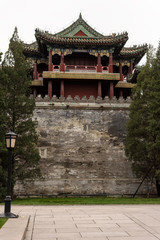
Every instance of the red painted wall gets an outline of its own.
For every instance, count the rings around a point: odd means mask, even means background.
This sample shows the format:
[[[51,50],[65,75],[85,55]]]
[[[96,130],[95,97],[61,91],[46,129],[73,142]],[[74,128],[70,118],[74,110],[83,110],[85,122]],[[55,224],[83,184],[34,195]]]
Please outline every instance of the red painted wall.
[[[78,81],[65,80],[64,83],[64,96],[67,97],[68,95],[72,95],[70,96],[75,97],[77,94],[81,99],[84,95],[85,96],[88,98],[92,95],[93,96],[96,98],[98,93],[98,85],[97,81],[93,80],[94,81],[88,81],[84,80]]]
[[[91,55],[88,54],[90,53],[73,53],[70,55],[65,56],[65,57],[64,61],[66,65],[81,65],[92,66],[96,66],[97,64],[97,58]]]
[[[73,36],[87,36],[84,32],[80,30],[81,31],[79,31]]]

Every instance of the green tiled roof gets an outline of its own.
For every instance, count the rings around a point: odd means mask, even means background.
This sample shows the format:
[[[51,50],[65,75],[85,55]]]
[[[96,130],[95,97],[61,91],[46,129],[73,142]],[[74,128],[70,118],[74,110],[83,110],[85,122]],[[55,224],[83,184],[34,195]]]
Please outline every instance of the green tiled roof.
[[[36,42],[34,42],[30,44],[26,44],[22,45],[24,46],[24,51],[26,52],[39,53],[38,48],[38,43]]]
[[[81,14],[80,14],[78,19],[75,22],[65,29],[55,34],[54,36],[63,37],[73,37],[77,32],[81,30],[81,31],[85,33],[87,37],[91,37],[92,38],[96,37],[100,37],[100,38],[104,36],[98,32],[88,25],[84,19],[83,19]]]
[[[87,44],[110,45],[114,45],[120,43],[125,43],[128,39],[128,35],[126,32],[121,34],[102,37],[91,37],[93,38],[87,37],[62,37],[50,34],[36,29],[36,31],[35,35],[38,40],[43,40],[46,42],[50,43],[65,44],[65,43],[70,44]]]
[[[145,44],[141,46],[135,46],[128,48],[124,47],[121,51],[120,53],[122,56],[131,55],[133,56],[138,54],[138,55],[142,53],[145,53],[147,50],[147,44]]]

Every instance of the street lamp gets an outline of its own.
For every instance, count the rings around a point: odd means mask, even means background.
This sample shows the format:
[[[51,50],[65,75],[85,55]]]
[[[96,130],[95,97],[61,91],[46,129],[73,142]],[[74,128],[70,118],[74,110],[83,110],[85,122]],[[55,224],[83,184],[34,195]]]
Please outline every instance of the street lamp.
[[[16,218],[19,216],[12,213],[11,212],[11,182],[12,166],[12,151],[15,147],[16,139],[17,135],[13,132],[8,132],[10,133],[5,134],[6,147],[8,150],[8,172],[7,189],[7,194],[5,200],[5,207],[4,214],[1,214],[0,216],[1,218],[3,217],[12,218]]]

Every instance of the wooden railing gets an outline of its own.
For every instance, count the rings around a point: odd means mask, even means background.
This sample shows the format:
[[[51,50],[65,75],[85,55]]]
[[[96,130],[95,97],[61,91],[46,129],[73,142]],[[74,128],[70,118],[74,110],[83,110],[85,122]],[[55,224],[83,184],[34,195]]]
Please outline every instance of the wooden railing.
[[[53,71],[59,71],[60,69],[60,65],[53,65]]]
[[[97,66],[93,66],[79,65],[65,65],[65,71],[68,72],[97,72]],[[60,71],[60,65],[53,65],[53,71]],[[108,72],[108,66],[102,66],[102,72]]]
[[[81,71],[86,72],[96,72],[96,66],[92,66],[78,65],[66,65],[66,71],[70,71],[83,72]]]
[[[65,72],[90,72],[97,73],[97,66],[93,66],[79,65],[65,65]],[[38,80],[43,80],[43,73],[34,72],[33,74],[33,78]],[[53,65],[52,69],[53,69],[54,72],[59,72],[60,70],[60,65]],[[109,73],[109,69],[108,66],[102,66],[102,73]],[[120,79],[121,81],[128,80],[127,77],[127,75],[121,75]]]

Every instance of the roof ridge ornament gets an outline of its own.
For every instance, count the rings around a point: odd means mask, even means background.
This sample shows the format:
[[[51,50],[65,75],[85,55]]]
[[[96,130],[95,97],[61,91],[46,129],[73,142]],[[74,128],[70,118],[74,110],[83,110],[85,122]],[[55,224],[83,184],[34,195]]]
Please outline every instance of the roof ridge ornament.
[[[82,19],[82,15],[80,11],[79,18]]]

